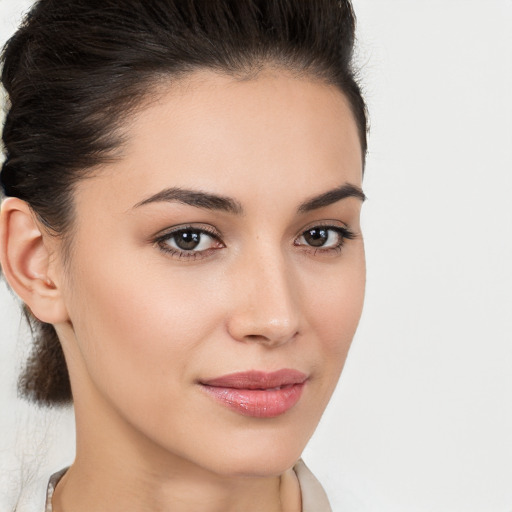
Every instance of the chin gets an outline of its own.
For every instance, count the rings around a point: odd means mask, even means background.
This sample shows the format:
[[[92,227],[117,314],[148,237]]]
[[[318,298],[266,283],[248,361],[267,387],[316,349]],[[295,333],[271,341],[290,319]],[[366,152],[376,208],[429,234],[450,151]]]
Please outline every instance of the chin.
[[[275,441],[264,436],[257,437],[250,442],[241,444],[233,443],[226,447],[215,459],[215,472],[225,476],[236,477],[270,477],[279,476],[293,466],[300,457],[307,441],[299,442],[291,433],[285,441],[281,438]]]
[[[259,478],[265,478],[276,477],[284,473],[295,464],[300,457],[300,452],[292,456],[276,456],[273,454],[268,454],[264,457],[260,455],[250,458],[232,460],[223,464],[215,471],[220,475],[232,478],[248,477]]]

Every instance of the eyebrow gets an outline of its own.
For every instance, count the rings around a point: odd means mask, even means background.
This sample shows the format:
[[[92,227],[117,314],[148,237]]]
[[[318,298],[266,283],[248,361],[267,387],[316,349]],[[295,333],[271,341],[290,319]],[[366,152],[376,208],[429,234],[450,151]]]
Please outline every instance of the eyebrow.
[[[227,197],[214,194],[175,187],[171,187],[161,191],[136,204],[134,208],[157,202],[177,202],[204,209],[222,211],[238,215],[243,214],[243,209],[241,205],[237,200]]]
[[[209,193],[176,187],[172,187],[163,190],[143,200],[135,205],[134,209],[148,204],[162,202],[177,202],[204,209],[211,210],[222,211],[237,215],[243,215],[243,208],[240,202],[230,197]],[[341,200],[352,197],[365,201],[366,197],[362,190],[358,186],[347,183],[342,186],[313,197],[300,204],[297,210],[298,213],[305,213],[328,206]]]
[[[364,202],[366,197],[361,188],[358,187],[349,183],[345,183],[344,185],[311,198],[302,203],[298,208],[298,213],[305,213],[328,206],[341,200],[351,197],[357,198]]]

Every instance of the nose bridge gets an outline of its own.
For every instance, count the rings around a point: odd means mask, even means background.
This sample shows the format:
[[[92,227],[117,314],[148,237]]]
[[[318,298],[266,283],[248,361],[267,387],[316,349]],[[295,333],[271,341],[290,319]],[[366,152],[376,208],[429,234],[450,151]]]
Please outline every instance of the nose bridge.
[[[261,248],[257,252],[253,252],[240,260],[234,273],[234,285],[237,289],[235,302],[230,321],[230,332],[235,339],[249,341],[259,341],[269,344],[282,344],[292,339],[299,332],[299,306],[291,267],[280,248],[276,247]]]

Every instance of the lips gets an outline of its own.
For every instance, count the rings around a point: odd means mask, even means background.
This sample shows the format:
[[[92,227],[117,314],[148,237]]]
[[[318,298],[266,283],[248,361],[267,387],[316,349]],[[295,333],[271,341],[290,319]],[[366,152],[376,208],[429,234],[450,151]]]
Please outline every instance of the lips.
[[[307,377],[304,373],[290,369],[283,369],[275,372],[250,371],[231,374],[200,382],[202,389],[217,402],[242,415],[260,418],[271,418],[283,414],[292,408],[300,399]]]

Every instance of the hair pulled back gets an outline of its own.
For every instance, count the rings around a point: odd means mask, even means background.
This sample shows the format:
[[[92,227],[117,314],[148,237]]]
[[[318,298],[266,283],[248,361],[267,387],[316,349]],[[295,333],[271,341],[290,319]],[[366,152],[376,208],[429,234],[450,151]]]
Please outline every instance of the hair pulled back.
[[[4,195],[17,197],[27,202],[47,229],[67,242],[72,239],[73,211],[73,186],[90,173],[94,167],[111,159],[122,142],[119,127],[151,91],[151,87],[165,79],[169,83],[199,68],[206,68],[242,77],[250,76],[266,65],[273,65],[336,85],[348,98],[358,129],[364,158],[366,151],[366,108],[351,67],[356,26],[350,0],[38,0],[14,36],[7,42],[2,55],[2,83],[9,96],[3,136],[5,155],[0,180]],[[33,352],[19,381],[20,394],[39,403],[50,405],[72,401],[71,390],[64,356],[53,326],[39,321],[24,307],[35,339]]]

